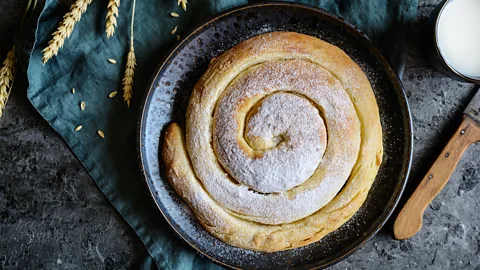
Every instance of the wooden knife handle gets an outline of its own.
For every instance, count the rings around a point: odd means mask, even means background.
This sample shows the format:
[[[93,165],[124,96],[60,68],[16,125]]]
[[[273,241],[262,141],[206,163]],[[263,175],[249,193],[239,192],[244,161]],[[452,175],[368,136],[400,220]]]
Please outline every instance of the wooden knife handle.
[[[412,195],[402,209],[397,218],[394,225],[394,234],[395,238],[400,240],[407,239],[415,235],[422,228],[423,217],[424,211],[442,189],[448,181],[460,159],[463,153],[469,145],[480,140],[480,126],[469,117],[464,117],[462,123],[443,150]]]

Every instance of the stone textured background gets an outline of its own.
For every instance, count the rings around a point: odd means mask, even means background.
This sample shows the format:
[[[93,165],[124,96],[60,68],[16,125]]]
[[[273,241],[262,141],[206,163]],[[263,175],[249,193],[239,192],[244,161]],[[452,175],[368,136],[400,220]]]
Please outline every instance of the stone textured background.
[[[97,188],[86,172],[62,140],[34,110],[26,98],[26,76],[20,73],[4,115],[0,121],[0,269],[136,269],[147,254],[141,242]],[[392,221],[382,231],[356,253],[331,269],[471,269],[480,270],[480,227],[480,143],[468,149],[447,186],[426,211],[423,230],[409,241],[397,241],[392,239]],[[412,111],[415,135],[413,168],[406,194],[410,194],[458,124],[462,111],[478,87],[454,81],[434,70],[427,60],[424,46],[427,38],[425,28],[428,15],[440,0],[426,0],[419,3],[418,15],[409,39],[410,51],[404,78],[404,84]],[[27,0],[0,0],[0,60],[11,48],[13,36]]]

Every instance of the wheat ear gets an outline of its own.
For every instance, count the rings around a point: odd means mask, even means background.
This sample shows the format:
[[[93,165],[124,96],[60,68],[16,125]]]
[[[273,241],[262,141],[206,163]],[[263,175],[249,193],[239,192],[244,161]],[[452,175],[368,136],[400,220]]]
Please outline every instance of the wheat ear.
[[[117,26],[117,20],[119,12],[118,7],[119,9],[120,4],[120,0],[109,0],[108,3],[108,8],[106,18],[106,32],[107,38],[110,38],[114,33]]]
[[[2,67],[0,67],[0,117],[1,117],[5,108],[12,89],[15,78],[17,61],[15,54],[15,45],[7,54],[7,56],[4,61]],[[26,7],[20,24],[20,28],[22,28],[25,21],[29,14],[34,11],[37,4],[37,0],[29,0]]]
[[[86,11],[88,6],[94,0],[77,0],[71,7],[69,12],[65,14],[56,31],[52,34],[52,38],[49,42],[47,46],[43,51],[43,63],[45,63],[54,56],[58,54],[59,49],[63,47],[65,39],[70,37],[75,25],[81,18],[82,14]]]
[[[136,64],[136,60],[134,50],[134,31],[133,31],[135,11],[135,6],[136,0],[134,0],[132,7],[132,15],[130,31],[130,49],[127,56],[127,61],[124,75],[123,80],[123,92],[124,90],[123,96],[124,100],[127,104],[128,108],[130,105],[133,93],[133,85],[134,73]]]
[[[11,92],[16,70],[16,66],[15,47],[13,47],[11,51],[9,51],[6,58],[3,62],[3,65],[0,70],[0,118],[2,115],[2,113],[5,107]]]
[[[184,11],[186,11],[187,7],[187,0],[178,0],[178,1],[177,5],[181,6]]]

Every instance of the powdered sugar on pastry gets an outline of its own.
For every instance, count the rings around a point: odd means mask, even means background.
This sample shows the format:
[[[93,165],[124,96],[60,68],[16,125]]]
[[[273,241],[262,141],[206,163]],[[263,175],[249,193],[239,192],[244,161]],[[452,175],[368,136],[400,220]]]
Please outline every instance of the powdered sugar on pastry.
[[[261,193],[282,192],[301,184],[311,176],[317,168],[325,150],[326,142],[326,129],[317,109],[308,100],[293,94],[280,92],[269,95],[260,101],[255,113],[251,113],[246,126],[245,135],[242,129],[237,126],[237,121],[243,119],[237,119],[234,114],[225,112],[233,107],[220,101],[220,105],[217,116],[217,124],[215,129],[214,140],[220,162],[223,166],[237,182],[242,183]],[[241,141],[237,141],[238,136]],[[245,143],[242,139],[246,139]]]
[[[217,99],[217,106],[214,118],[207,114],[192,115],[191,120],[196,123],[203,122],[214,123],[213,135],[208,124],[187,135],[187,146],[190,153],[195,153],[198,158],[192,157],[192,163],[196,173],[208,192],[219,204],[244,218],[267,224],[278,224],[291,222],[307,216],[321,208],[335,196],[347,180],[357,158],[360,144],[359,123],[349,97],[339,82],[320,66],[301,60],[281,60],[267,62],[253,66],[237,76]],[[290,133],[285,135],[286,140],[276,146],[267,141],[276,138],[268,135],[268,123],[273,131],[289,128]],[[271,148],[266,151],[252,149],[245,139],[244,132],[245,126],[249,132],[254,131],[252,139]],[[264,122],[263,129],[256,125],[266,109],[275,110],[275,114],[266,112],[271,116],[276,115],[278,122]],[[322,157],[325,140],[322,140],[324,129],[320,114],[322,114],[328,128],[328,141],[325,153]],[[216,154],[212,152],[212,158],[207,158],[202,149],[212,140]],[[252,117],[253,122],[245,124],[251,109],[260,111]],[[195,107],[214,101],[203,100],[190,106]],[[279,101],[290,102],[287,108],[281,108]],[[304,119],[292,120],[293,115]],[[267,106],[262,106],[263,98],[267,102]],[[262,193],[277,192],[271,195]],[[236,181],[228,180],[232,176]]]

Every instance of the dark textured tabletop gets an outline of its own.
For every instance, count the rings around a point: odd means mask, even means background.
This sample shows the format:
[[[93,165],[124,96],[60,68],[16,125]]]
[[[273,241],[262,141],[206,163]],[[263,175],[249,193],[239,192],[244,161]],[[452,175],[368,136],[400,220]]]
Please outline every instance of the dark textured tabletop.
[[[136,269],[147,252],[133,231],[110,204],[63,141],[30,105],[26,97],[26,81],[25,74],[20,73],[3,116],[0,120],[0,269]],[[380,233],[356,253],[331,269],[480,269],[480,144],[470,146],[464,155],[448,184],[426,211],[423,230],[409,241],[397,241],[392,239],[392,222],[388,223]],[[425,29],[427,17],[440,0],[426,0],[419,3],[418,14],[409,38],[410,50],[403,81],[412,111],[414,128],[414,155],[412,172],[405,196],[410,194],[459,123],[462,111],[479,86],[456,82],[433,69],[426,58],[425,47],[427,37]],[[0,0],[0,57],[2,61],[12,45],[14,26],[18,24],[27,0]]]

